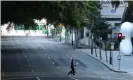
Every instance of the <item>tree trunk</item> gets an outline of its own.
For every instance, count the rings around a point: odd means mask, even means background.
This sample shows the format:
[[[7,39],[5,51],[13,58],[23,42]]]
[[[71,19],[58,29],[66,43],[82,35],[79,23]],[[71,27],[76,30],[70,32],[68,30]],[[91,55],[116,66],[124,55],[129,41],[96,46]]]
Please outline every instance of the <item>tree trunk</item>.
[[[76,33],[76,47],[80,47],[80,32],[78,30]]]
[[[96,45],[95,43],[95,52],[97,58],[97,56]]]
[[[46,25],[47,29],[47,37],[48,35],[48,25]]]
[[[72,42],[72,47],[73,45],[73,28],[71,32],[72,36],[72,40],[71,38]]]
[[[88,30],[88,47],[90,47],[90,32]]]
[[[67,43],[67,39],[66,41],[67,37],[66,39],[67,33],[66,29],[65,32],[65,43]]]
[[[75,49],[76,47],[76,37],[77,39],[76,34],[76,30],[74,30],[75,35],[73,36],[75,36],[74,47]]]

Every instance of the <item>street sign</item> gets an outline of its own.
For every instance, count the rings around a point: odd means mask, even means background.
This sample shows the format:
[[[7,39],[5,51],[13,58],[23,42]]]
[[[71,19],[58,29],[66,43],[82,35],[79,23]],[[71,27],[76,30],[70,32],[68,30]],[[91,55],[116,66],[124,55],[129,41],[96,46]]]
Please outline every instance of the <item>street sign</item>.
[[[62,24],[60,23],[58,27],[59,27],[59,33],[63,32],[62,31]]]
[[[63,29],[62,28],[62,24],[59,24],[59,28]]]

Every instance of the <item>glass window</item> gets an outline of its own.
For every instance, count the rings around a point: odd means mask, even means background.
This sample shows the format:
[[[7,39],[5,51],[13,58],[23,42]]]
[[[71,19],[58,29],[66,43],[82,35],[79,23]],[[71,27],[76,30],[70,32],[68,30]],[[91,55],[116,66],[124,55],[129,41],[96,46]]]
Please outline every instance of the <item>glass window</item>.
[[[105,18],[106,21],[121,21],[121,18]]]
[[[115,23],[115,27],[119,27],[120,25],[120,23]]]

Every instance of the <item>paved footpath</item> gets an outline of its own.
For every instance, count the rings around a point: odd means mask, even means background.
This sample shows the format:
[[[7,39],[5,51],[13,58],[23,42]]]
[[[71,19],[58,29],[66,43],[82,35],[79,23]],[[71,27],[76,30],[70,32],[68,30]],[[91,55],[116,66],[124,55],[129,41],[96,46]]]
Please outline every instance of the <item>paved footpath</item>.
[[[121,58],[120,63],[120,71],[119,68],[119,60],[118,59],[119,51],[112,51],[112,53],[113,59],[112,57],[113,61],[112,59],[112,64],[109,63],[110,57],[110,51],[105,52],[104,50],[101,50],[101,55],[102,59],[100,59],[99,49],[96,49],[96,53],[95,54],[95,49],[93,49],[93,55],[91,55],[91,49],[75,49],[77,50],[84,53],[84,54],[88,54],[87,55],[92,57],[93,58],[97,60],[106,66],[110,69],[116,72],[123,72],[121,73],[125,72],[124,73],[126,72],[130,74],[132,77],[133,75],[133,62],[132,64],[133,60],[133,55],[129,56],[124,56],[124,55],[120,53]],[[63,39],[61,43],[62,43],[66,42],[64,40],[66,39]],[[59,39],[57,38],[54,39],[59,42]],[[97,52],[97,56],[96,58],[96,54]],[[107,52],[107,56],[106,54]]]
[[[109,68],[115,71],[122,72],[127,72],[131,75],[133,76],[133,63],[132,65],[133,59],[133,55],[131,56],[125,56],[122,54],[119,55],[121,55],[120,66],[120,71],[119,68],[119,61],[117,59],[117,55],[118,57],[119,53],[118,51],[113,51],[112,55],[113,53],[112,57],[113,55],[113,60],[112,65],[109,64],[110,52],[111,51],[107,51],[107,63],[106,60],[105,51],[101,50],[101,54],[102,58],[101,60],[99,56],[101,56],[97,53],[99,53],[99,49],[96,50],[97,54],[98,54],[96,58],[95,54],[95,50],[93,50],[93,55],[89,54],[91,53],[91,50],[89,49],[77,49],[77,50],[89,55],[90,56],[101,62]]]

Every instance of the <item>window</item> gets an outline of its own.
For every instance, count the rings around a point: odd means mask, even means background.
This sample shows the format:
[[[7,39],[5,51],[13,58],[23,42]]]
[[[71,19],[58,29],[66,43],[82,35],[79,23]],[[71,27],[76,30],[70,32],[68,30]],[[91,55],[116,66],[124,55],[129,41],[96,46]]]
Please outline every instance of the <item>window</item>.
[[[105,18],[106,21],[121,21],[121,18]]]
[[[115,26],[118,27],[120,26],[120,23],[115,23]]]

